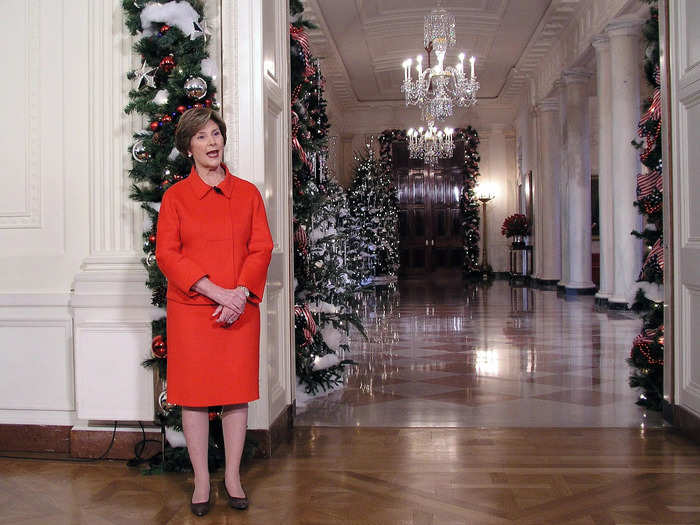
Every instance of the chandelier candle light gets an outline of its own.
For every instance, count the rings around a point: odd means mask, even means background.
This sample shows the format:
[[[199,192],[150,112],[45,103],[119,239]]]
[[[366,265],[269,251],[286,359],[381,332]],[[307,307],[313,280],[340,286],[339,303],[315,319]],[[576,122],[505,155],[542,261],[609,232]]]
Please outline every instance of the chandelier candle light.
[[[445,128],[444,131],[440,131],[431,123],[426,131],[421,127],[416,130],[412,128],[408,130],[407,134],[409,154],[410,158],[422,158],[430,166],[435,168],[440,158],[451,158],[454,152],[453,128]]]
[[[412,59],[408,59],[403,62],[404,78],[401,89],[405,96],[406,105],[417,105],[422,109],[423,119],[432,124],[436,120],[444,120],[453,114],[454,103],[462,107],[471,107],[477,102],[476,95],[479,88],[475,73],[475,57],[470,57],[470,74],[466,75],[464,69],[465,53],[460,53],[458,63],[454,66],[443,66],[447,48],[455,45],[455,18],[439,5],[425,18],[424,33],[424,43],[429,67],[423,69],[423,55],[416,56],[417,79],[412,79]],[[434,50],[438,63],[431,67],[431,54]]]

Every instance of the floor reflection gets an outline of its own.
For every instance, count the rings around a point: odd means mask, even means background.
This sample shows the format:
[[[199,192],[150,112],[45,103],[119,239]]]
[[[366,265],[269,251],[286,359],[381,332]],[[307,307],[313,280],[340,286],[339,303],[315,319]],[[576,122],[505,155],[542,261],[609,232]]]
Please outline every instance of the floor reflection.
[[[370,341],[364,341],[358,333],[351,334],[351,356],[358,364],[346,368],[344,388],[311,400],[297,416],[297,425],[363,426],[508,427],[616,427],[661,426],[660,414],[648,412],[634,404],[638,394],[628,387],[629,369],[625,361],[641,322],[634,314],[597,312],[592,297],[561,298],[553,291],[537,290],[503,281],[463,285],[459,283],[440,284],[409,281],[367,292],[362,314]]]

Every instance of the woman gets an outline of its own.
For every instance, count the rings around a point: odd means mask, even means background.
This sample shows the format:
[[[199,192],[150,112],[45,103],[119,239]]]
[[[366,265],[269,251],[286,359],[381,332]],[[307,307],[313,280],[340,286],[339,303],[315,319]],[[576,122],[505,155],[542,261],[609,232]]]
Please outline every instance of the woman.
[[[226,464],[224,484],[230,507],[246,509],[249,503],[240,481],[239,466],[245,438],[249,402],[258,399],[259,334],[260,326],[258,305],[262,298],[273,245],[262,198],[255,186],[232,175],[222,161],[226,137],[226,125],[215,112],[207,108],[192,108],[181,116],[175,132],[175,144],[180,153],[189,157],[194,163],[189,177],[171,187],[163,197],[157,227],[156,256],[158,265],[167,278],[168,402],[182,406],[183,428],[194,473],[194,490],[191,501],[191,511],[198,516],[206,515],[210,506],[210,483],[208,467],[208,406],[221,405]]]

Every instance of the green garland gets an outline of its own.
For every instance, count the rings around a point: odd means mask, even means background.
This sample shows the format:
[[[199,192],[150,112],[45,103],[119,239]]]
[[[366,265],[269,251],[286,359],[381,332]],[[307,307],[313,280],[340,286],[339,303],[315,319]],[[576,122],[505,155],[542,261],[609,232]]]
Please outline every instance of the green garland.
[[[663,264],[663,210],[661,118],[659,30],[657,0],[649,0],[651,15],[643,27],[643,34],[647,44],[645,56],[644,69],[646,77],[653,90],[653,94],[647,101],[638,129],[642,142],[633,141],[633,146],[639,150],[641,163],[646,169],[646,173],[637,175],[637,200],[635,204],[644,218],[646,226],[643,231],[631,233],[643,241],[647,248],[638,280],[661,285],[664,279]],[[633,370],[629,380],[630,387],[642,390],[637,404],[661,411],[663,398],[663,368],[664,348],[663,303],[650,300],[640,288],[631,308],[643,317],[643,327],[641,333],[634,339],[628,361]]]

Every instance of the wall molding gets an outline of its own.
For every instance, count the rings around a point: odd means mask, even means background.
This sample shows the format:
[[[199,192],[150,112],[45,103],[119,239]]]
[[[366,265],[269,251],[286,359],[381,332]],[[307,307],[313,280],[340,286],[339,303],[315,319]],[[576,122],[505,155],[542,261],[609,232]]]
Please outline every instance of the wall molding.
[[[42,182],[41,163],[42,140],[41,127],[41,60],[40,55],[42,38],[41,27],[41,11],[39,5],[39,0],[27,0],[26,5],[26,26],[18,29],[19,33],[26,36],[28,45],[25,51],[25,63],[28,67],[27,76],[24,80],[24,90],[25,96],[24,107],[28,109],[28,133],[25,139],[26,144],[25,165],[25,190],[24,209],[20,211],[0,211],[0,229],[42,228],[41,207],[41,186]]]

